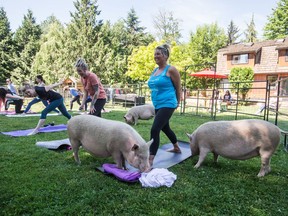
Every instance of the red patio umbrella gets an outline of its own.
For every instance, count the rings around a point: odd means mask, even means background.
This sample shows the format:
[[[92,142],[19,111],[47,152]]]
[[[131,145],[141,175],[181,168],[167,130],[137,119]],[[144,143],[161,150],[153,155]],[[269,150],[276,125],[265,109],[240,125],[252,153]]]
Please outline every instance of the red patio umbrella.
[[[208,78],[223,79],[228,78],[228,76],[226,75],[221,74],[217,74],[216,71],[211,70],[208,68],[207,68],[203,70],[192,74],[188,74],[191,76],[203,78]]]

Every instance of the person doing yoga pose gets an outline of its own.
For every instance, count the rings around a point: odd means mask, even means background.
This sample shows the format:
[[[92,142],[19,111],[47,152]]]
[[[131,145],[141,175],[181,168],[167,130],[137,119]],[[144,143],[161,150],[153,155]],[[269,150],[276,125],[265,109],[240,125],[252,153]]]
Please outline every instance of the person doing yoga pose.
[[[28,85],[27,84],[24,88],[24,94],[31,97],[37,97],[37,96],[42,100],[47,100],[50,102],[48,106],[41,112],[41,116],[39,121],[35,129],[29,134],[27,135],[33,135],[38,133],[40,128],[44,125],[47,115],[50,112],[56,108],[58,108],[63,115],[70,120],[71,116],[68,112],[64,104],[62,95],[52,90],[55,87],[60,85],[64,82],[63,81],[59,81],[61,82],[50,85],[42,87],[38,86],[33,87]]]

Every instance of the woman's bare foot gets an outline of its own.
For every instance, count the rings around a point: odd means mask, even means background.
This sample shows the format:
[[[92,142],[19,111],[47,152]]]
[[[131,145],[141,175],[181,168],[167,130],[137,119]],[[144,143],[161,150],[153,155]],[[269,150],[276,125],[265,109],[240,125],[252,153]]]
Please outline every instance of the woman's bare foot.
[[[34,129],[33,131],[26,135],[29,136],[34,135],[38,133],[39,133],[39,131]]]
[[[167,152],[176,153],[181,153],[181,150],[178,144],[178,143],[174,144],[173,143],[173,148],[172,149],[168,149]]]

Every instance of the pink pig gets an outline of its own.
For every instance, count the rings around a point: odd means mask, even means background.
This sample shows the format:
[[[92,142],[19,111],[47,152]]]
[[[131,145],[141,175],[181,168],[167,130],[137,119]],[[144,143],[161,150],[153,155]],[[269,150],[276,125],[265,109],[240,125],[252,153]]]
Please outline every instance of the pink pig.
[[[78,115],[70,119],[67,126],[69,138],[73,151],[74,157],[77,163],[80,164],[80,160],[78,156],[78,151],[80,146],[93,155],[97,157],[109,157],[111,155],[118,167],[126,169],[125,164],[125,159],[131,165],[137,168],[142,172],[148,171],[150,169],[149,158],[149,148],[153,141],[153,139],[147,143],[145,141],[138,133],[138,132],[126,123],[117,121],[109,120],[90,115]]]
[[[273,124],[263,120],[255,120],[252,119],[248,120],[222,121],[216,121],[205,123],[200,126],[191,134],[187,134],[190,140],[190,147],[192,152],[192,156],[199,155],[198,163],[193,167],[199,168],[209,152],[214,153],[214,160],[216,163],[219,155],[226,158],[240,160],[244,160],[259,156],[261,157],[261,169],[257,176],[262,177],[269,173],[271,171],[270,164],[270,160],[280,141],[280,131],[278,127]]]

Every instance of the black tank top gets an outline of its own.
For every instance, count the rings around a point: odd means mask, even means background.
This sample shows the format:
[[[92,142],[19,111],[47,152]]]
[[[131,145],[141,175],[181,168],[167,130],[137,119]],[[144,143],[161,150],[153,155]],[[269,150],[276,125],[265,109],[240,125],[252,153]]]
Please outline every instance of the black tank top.
[[[37,86],[36,85],[35,90],[39,98],[43,100],[49,100],[51,102],[55,100],[57,100],[61,98],[62,98],[62,94],[61,96],[60,94],[56,92],[51,90],[47,91],[45,91],[45,87],[41,87]]]

